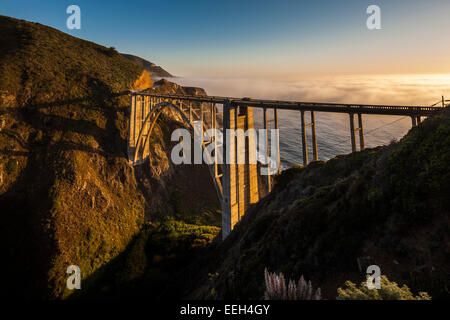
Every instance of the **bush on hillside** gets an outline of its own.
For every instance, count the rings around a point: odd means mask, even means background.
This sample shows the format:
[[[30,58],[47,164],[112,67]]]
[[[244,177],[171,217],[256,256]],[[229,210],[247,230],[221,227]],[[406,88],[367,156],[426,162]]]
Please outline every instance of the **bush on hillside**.
[[[383,275],[381,278],[381,287],[379,290],[375,289],[369,289],[365,281],[361,283],[359,287],[350,281],[345,281],[346,289],[338,288],[338,294],[337,299],[340,300],[431,300],[431,297],[425,292],[419,292],[417,296],[414,296],[408,287],[404,284],[401,288],[394,282],[389,281],[387,277]]]
[[[14,174],[17,170],[17,160],[15,159],[11,159],[7,162],[6,166],[6,170],[8,174]]]

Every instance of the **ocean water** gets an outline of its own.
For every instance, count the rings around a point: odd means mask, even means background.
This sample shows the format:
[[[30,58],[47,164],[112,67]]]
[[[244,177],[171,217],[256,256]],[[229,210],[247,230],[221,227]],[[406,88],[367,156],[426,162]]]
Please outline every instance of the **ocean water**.
[[[378,75],[374,76],[348,76],[301,79],[247,79],[194,78],[186,77],[174,78],[170,80],[184,86],[194,86],[204,88],[209,95],[297,101],[374,104],[409,105],[421,105],[428,106],[441,101],[441,96],[446,96],[450,100],[450,75],[391,75],[387,76]],[[351,153],[351,148],[349,116],[344,114],[315,112],[319,160],[327,160],[337,155]],[[371,115],[363,115],[363,122],[365,134],[365,144],[368,148],[387,144],[404,136],[412,126],[410,117],[406,117]],[[295,164],[302,164],[302,153],[300,113],[295,111],[283,111],[278,111],[280,135],[280,152],[282,168],[287,168]],[[254,108],[255,128],[262,128],[262,112]],[[312,150],[310,128],[307,128],[308,140],[308,151],[312,160]],[[306,121],[309,122],[309,113],[306,113]],[[272,119],[273,115],[269,112],[268,119]],[[357,145],[360,140],[357,134]],[[355,126],[357,121],[355,116]]]

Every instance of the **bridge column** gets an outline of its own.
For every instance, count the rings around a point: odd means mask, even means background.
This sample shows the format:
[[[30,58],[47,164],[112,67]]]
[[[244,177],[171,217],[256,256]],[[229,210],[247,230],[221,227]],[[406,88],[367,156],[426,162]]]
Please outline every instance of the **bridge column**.
[[[214,118],[215,103],[211,103],[211,128],[214,129],[214,128],[213,125],[214,127],[215,116]]]
[[[213,137],[214,147],[214,169],[215,177],[216,181],[220,182],[220,178],[218,168],[219,163],[218,152],[219,154],[218,149],[219,145],[217,143],[217,136],[216,117],[216,108],[213,109],[212,120]]]
[[[132,92],[131,91],[130,98],[130,116],[129,121],[128,142],[128,150],[129,160],[132,160],[130,156],[134,153],[135,141],[135,114],[136,108],[135,110],[136,99],[136,95]]]
[[[145,130],[146,127],[147,129],[147,124],[144,125],[144,121],[146,117],[147,113],[149,97],[148,96],[144,96],[144,101],[142,111],[141,123],[141,127],[142,129],[145,125],[144,132]]]
[[[235,109],[228,100],[225,100],[223,108],[223,136],[223,174],[222,219],[222,239],[224,239],[228,236],[238,219],[238,207],[236,189],[236,170],[235,165],[236,161],[235,144],[235,139],[230,137],[230,129],[234,129],[234,118],[236,110]]]
[[[313,155],[314,161],[318,161],[318,151],[317,144],[316,129],[316,125],[314,111],[311,111],[311,115],[312,135],[313,151]]]
[[[134,145],[136,146],[137,141],[137,137],[139,130],[138,126],[139,112],[140,100],[140,96],[138,95],[135,96],[134,111],[134,138],[133,136]]]
[[[412,122],[412,127],[418,126],[417,125],[417,118],[415,116],[411,116]]]
[[[191,124],[192,120],[192,103],[193,102],[189,101],[189,121]]]
[[[137,142],[138,134],[139,134],[141,127],[142,121],[141,123],[142,111],[142,96],[139,95],[135,98],[137,99],[135,108],[136,108],[135,116],[136,114],[135,121],[135,134],[136,132],[135,138],[136,144]]]
[[[242,138],[237,131],[234,137],[235,141],[235,156],[236,162],[235,166],[236,174],[236,193],[238,208],[237,213],[238,211],[237,221],[239,221],[243,216],[245,212],[245,157],[246,153],[245,146],[245,136],[242,142]],[[234,126],[235,130],[244,129],[245,127],[245,118],[240,115],[242,107],[236,106],[234,114]]]
[[[246,179],[245,183],[246,187],[246,191],[245,210],[247,210],[249,204],[257,203],[259,200],[259,194],[258,190],[259,186],[258,175],[258,170],[256,148],[256,134],[254,130],[254,123],[253,110],[250,106],[246,108],[245,125],[245,130],[248,130],[249,134],[247,138],[246,150],[246,154],[248,161],[248,165],[245,166],[246,170],[245,175]]]
[[[259,199],[256,154],[256,149],[255,136],[253,122],[253,112],[251,107],[244,106],[240,106],[238,112],[235,113],[235,128],[238,130],[242,130],[241,133],[236,135],[236,147],[237,163],[236,167],[237,185],[236,189],[239,207],[238,212],[239,210],[238,220],[241,220],[251,203],[256,203]]]
[[[317,161],[318,159],[317,137],[316,132],[316,127],[315,116],[314,111],[310,110],[310,123],[306,123],[305,116],[305,111],[301,109],[301,131],[302,137],[303,159],[303,165],[306,166],[309,164],[309,158],[307,138],[306,129],[307,127],[311,127],[311,133],[313,153],[313,161]]]
[[[268,121],[267,110],[265,107],[263,110],[263,121],[265,132],[264,141],[263,141],[265,149],[265,158],[268,160],[266,165],[267,171],[271,175],[266,175],[266,194],[270,193],[272,189],[272,172],[273,172],[270,161],[275,158],[276,163],[278,166],[278,172],[280,172],[280,159],[279,136],[279,131],[276,131],[275,135],[272,135],[272,133],[269,129],[269,123],[274,123],[274,129],[277,130],[279,129],[278,116],[277,109],[273,107],[273,119],[269,120]],[[251,117],[253,117],[253,113],[250,112]],[[270,137],[270,145],[269,142],[269,135]],[[260,137],[261,140],[264,137]],[[271,149],[273,145],[274,149]],[[250,106],[249,109],[251,111]]]
[[[243,217],[250,204],[255,203],[259,200],[258,185],[255,132],[248,129],[254,129],[252,107],[240,107],[227,101],[223,109],[223,128],[224,132],[223,153],[224,161],[222,167],[222,238],[225,239],[239,220]],[[247,132],[247,136],[242,133]]]
[[[352,152],[356,152],[357,151],[356,144],[355,130],[354,123],[354,114],[352,113],[349,114],[350,120],[350,130],[351,136]]]
[[[278,172],[279,174],[281,171],[280,153],[279,138],[279,131],[276,132],[278,132],[276,137],[277,153],[276,158],[277,156]],[[278,114],[277,109],[274,109],[274,126],[276,130],[279,130]]]
[[[301,129],[302,139],[303,157],[303,165],[306,166],[308,165],[308,159],[307,140],[306,134],[305,115],[305,111],[302,110],[301,113]]]
[[[358,124],[359,128],[358,128],[360,140],[360,150],[364,150],[365,148],[365,144],[364,131],[363,127],[362,114],[360,113],[358,113]]]
[[[141,117],[141,122],[140,127],[142,128],[144,123],[147,107],[148,98],[147,96],[143,96],[143,103]]]
[[[359,113],[357,114],[358,118],[358,128],[355,128],[354,121],[354,115],[353,113],[349,113],[350,119],[350,130],[352,146],[352,152],[354,152],[358,151],[357,148],[356,141],[356,137],[355,133],[358,131],[359,132],[359,136],[360,150],[364,150],[365,148],[365,142],[363,124],[362,118],[362,114]]]
[[[203,144],[204,130],[204,126],[203,128],[204,122],[203,106],[203,102],[200,102],[200,120],[202,125],[201,126],[201,141]]]
[[[362,114],[358,112],[358,128],[355,128],[354,114],[353,113],[349,113],[350,119],[350,137],[352,141],[352,152],[355,152],[359,150],[356,146],[356,136],[355,134],[357,130],[359,133],[359,146],[360,150],[364,150],[366,147],[364,137],[364,128],[362,118]]]
[[[270,160],[269,140],[268,125],[267,113],[267,109],[265,107],[263,110],[263,120],[265,135],[265,142],[264,140],[265,146],[265,150],[267,163],[268,173],[270,170],[270,163],[269,158]],[[270,175],[266,175],[266,191],[268,194],[271,190],[271,179]]]
[[[232,137],[234,149],[232,152],[234,152],[234,156],[233,158],[234,160],[233,165],[234,163],[235,179],[235,185],[230,187],[232,187],[232,192],[234,191],[236,195],[237,211],[236,224],[238,220],[239,222],[239,217],[240,213],[239,206],[240,203],[239,198],[240,193],[239,191],[239,187],[241,182],[239,179],[239,165],[238,165],[239,150],[238,139],[237,135],[233,135],[233,139]],[[236,130],[238,129],[238,120],[237,122],[238,114],[239,110],[237,105],[234,105],[233,112],[233,116],[231,120],[232,124],[231,122],[230,128]],[[232,224],[231,229],[233,229],[234,225],[235,224]]]
[[[213,138],[212,142],[214,143],[214,178],[220,194],[219,198],[223,200],[222,196],[223,192],[223,184],[221,178],[225,175],[223,175],[223,153],[221,153],[219,149],[223,147],[225,141],[223,140],[221,141],[217,139],[219,133],[218,130],[221,130],[217,126],[217,109],[214,103],[212,128],[213,130]],[[222,169],[219,173],[219,168],[222,168]],[[222,165],[222,167],[219,166]],[[225,136],[225,131],[224,134]]]
[[[141,130],[143,122],[142,118],[143,116],[143,111],[145,104],[145,96],[140,96],[138,101],[137,108],[137,113],[138,117],[136,134],[137,132],[136,141]]]

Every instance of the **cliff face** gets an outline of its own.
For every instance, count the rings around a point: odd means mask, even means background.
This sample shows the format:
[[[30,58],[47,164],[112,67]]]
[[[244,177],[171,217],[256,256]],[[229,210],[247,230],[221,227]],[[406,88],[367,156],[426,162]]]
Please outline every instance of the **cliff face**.
[[[127,54],[122,54],[124,57],[135,63],[149,72],[150,76],[155,77],[173,77],[171,74],[159,66],[142,58],[133,55]]]
[[[216,243],[209,248],[210,252],[203,254],[202,263],[192,267],[192,281],[185,292],[189,298],[205,298],[262,299],[264,292],[264,269],[275,272],[283,272],[286,277],[298,280],[301,275],[312,281],[314,287],[321,287],[324,298],[333,299],[337,297],[337,288],[347,280],[359,283],[365,280],[368,265],[379,265],[382,274],[400,284],[406,284],[414,291],[428,291],[433,298],[448,297],[450,256],[450,230],[449,225],[450,197],[450,110],[427,119],[398,142],[391,145],[337,157],[327,162],[314,162],[305,168],[295,168],[284,171],[278,178],[273,191],[248,211],[242,220],[223,243]]]
[[[168,159],[171,129],[181,125],[169,112],[161,118],[154,134],[155,160],[134,168],[127,163],[126,149],[129,96],[120,94],[127,90],[151,86],[152,82],[144,70],[115,51],[90,42],[79,39],[42,25],[0,16],[0,116],[3,124],[0,133],[0,205],[2,216],[0,235],[2,258],[1,271],[5,278],[2,295],[35,298],[62,298],[71,293],[65,288],[66,270],[69,265],[79,265],[83,279],[95,280],[99,269],[113,260],[124,250],[146,221],[165,214],[172,214],[183,205],[184,198],[180,198],[177,203],[171,200],[183,185],[177,177],[185,175],[192,180],[186,168],[174,168]],[[193,210],[201,210],[206,206],[217,205],[211,181],[196,203],[190,205]],[[186,89],[166,82],[159,90],[184,93]],[[207,183],[208,172],[206,168],[198,168],[195,175]]]

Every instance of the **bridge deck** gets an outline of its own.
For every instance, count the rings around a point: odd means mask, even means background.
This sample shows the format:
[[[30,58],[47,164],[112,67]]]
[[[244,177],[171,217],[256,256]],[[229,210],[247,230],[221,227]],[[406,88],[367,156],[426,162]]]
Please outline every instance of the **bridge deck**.
[[[282,110],[311,111],[340,113],[371,114],[409,116],[428,116],[440,109],[442,107],[420,106],[378,105],[364,104],[351,104],[329,103],[307,102],[268,100],[244,98],[239,98],[215,96],[198,96],[167,94],[162,94],[138,92],[139,95],[170,99],[212,103],[223,104],[227,102],[232,105],[247,106],[255,108],[274,108]]]

